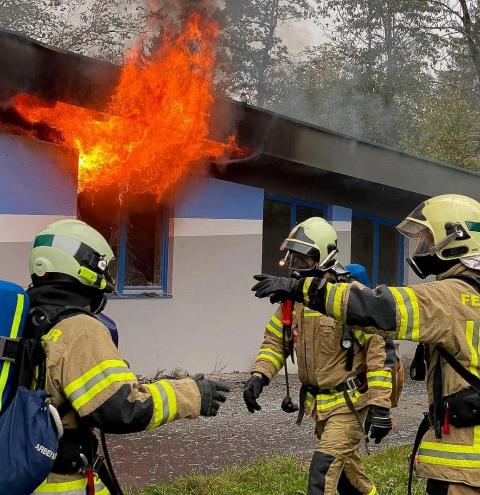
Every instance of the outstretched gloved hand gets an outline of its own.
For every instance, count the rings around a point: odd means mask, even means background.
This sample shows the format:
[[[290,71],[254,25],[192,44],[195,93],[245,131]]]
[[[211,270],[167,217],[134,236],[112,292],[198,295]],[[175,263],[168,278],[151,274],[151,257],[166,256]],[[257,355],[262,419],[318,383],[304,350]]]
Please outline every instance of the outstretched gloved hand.
[[[375,444],[379,444],[384,437],[392,430],[392,421],[390,415],[390,409],[378,406],[372,405],[369,409],[365,423],[365,430],[367,438],[375,439]]]
[[[264,386],[268,385],[269,381],[268,378],[261,374],[253,374],[245,384],[245,387],[243,393],[244,401],[250,413],[261,410],[261,406],[258,404],[257,400],[262,392]]]
[[[269,297],[272,304],[283,301],[288,299],[302,301],[302,294],[300,289],[301,281],[291,278],[280,277],[262,274],[260,275],[254,275],[254,279],[258,281],[258,282],[251,290],[255,292],[255,296],[259,298]]]
[[[203,374],[194,376],[195,381],[199,389],[201,397],[201,404],[200,415],[205,416],[216,416],[220,407],[220,405],[226,401],[227,397],[226,393],[230,392],[229,387],[222,383],[208,380],[205,379]]]

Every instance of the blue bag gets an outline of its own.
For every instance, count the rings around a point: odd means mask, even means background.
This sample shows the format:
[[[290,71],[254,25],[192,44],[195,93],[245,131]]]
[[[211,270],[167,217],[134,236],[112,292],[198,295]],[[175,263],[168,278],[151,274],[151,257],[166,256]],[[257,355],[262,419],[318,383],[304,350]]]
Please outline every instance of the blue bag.
[[[51,470],[58,451],[58,437],[56,427],[52,419],[47,401],[47,393],[43,391],[31,391],[21,385],[9,406],[0,418],[0,495],[30,495],[45,479]]]
[[[6,281],[0,281],[0,415],[7,406],[9,402],[15,394],[19,370],[16,361],[17,348],[16,344],[22,336],[26,318],[29,311],[29,298],[23,288],[16,284]]]

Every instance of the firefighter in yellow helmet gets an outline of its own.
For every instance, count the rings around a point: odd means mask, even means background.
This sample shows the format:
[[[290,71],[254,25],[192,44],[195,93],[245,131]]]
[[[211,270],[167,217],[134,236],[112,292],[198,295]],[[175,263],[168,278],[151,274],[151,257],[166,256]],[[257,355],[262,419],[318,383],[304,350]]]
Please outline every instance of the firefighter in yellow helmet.
[[[292,298],[345,323],[367,327],[373,326],[391,337],[423,343],[428,346],[428,373],[427,384],[430,407],[417,435],[414,451],[418,450],[418,455],[412,457],[411,469],[416,459],[418,475],[427,479],[427,493],[432,495],[453,494],[480,494],[480,250],[480,203],[468,197],[450,194],[431,198],[420,205],[398,226],[398,230],[407,237],[417,239],[416,249],[408,261],[419,277],[436,276],[436,281],[404,287],[379,286],[373,291],[356,284],[334,284],[323,277],[307,278],[301,281],[269,276],[255,276],[259,282],[254,288],[258,297],[270,296],[272,301]]]
[[[364,472],[359,454],[359,447],[364,437],[363,424],[370,410],[369,436],[378,443],[391,429],[390,409],[391,403],[392,379],[391,369],[394,363],[395,351],[392,341],[386,341],[381,337],[339,324],[333,319],[311,308],[308,302],[298,303],[294,305],[292,332],[293,346],[286,352],[283,338],[282,309],[278,310],[267,324],[262,344],[252,371],[252,376],[245,385],[244,397],[248,410],[252,413],[261,408],[257,401],[263,388],[283,368],[288,353],[295,351],[298,365],[298,376],[301,383],[299,421],[305,413],[316,421],[316,431],[318,443],[311,461],[309,477],[309,495],[334,495],[338,492],[342,495],[372,495],[377,493],[374,483]],[[322,218],[315,217],[302,222],[294,228],[281,247],[287,251],[284,261],[297,277],[321,276],[333,282],[346,277],[347,273],[337,261],[337,234],[331,225]]]
[[[105,306],[105,293],[113,291],[113,281],[109,273],[109,265],[114,257],[110,246],[98,232],[83,222],[76,220],[61,220],[51,224],[35,237],[28,262],[33,283],[28,291],[31,302],[31,319],[36,331],[44,332],[43,345],[46,356],[46,388],[62,416],[64,434],[60,441],[58,457],[48,478],[33,492],[40,494],[92,494],[103,495],[120,493],[114,478],[97,453],[98,443],[92,428],[97,428],[106,433],[128,433],[153,429],[177,419],[216,415],[221,402],[225,401],[228,388],[221,384],[202,379],[163,380],[140,386],[135,375],[118,352],[107,329],[95,316]]]

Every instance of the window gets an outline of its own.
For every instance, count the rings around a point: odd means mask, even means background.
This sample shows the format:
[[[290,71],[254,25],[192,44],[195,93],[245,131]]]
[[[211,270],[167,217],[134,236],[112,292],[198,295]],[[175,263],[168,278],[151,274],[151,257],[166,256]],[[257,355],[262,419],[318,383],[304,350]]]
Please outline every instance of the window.
[[[118,200],[113,193],[109,194],[102,190],[102,193],[83,192],[79,196],[78,202],[79,218],[83,220],[101,232],[110,244],[115,254],[116,260],[115,265],[112,269],[112,274],[115,278],[117,295],[121,297],[164,296],[168,294],[167,282],[168,278],[168,232],[169,210],[167,205],[160,205],[155,202],[154,198],[144,197],[129,201],[128,206],[120,207]]]
[[[324,217],[324,206],[271,194],[266,194],[264,202],[263,232],[262,245],[262,272],[275,275],[286,275],[285,269],[280,267],[278,263],[285,254],[280,251],[280,246],[291,230],[296,224],[313,216],[317,216]]]
[[[373,286],[380,284],[398,286],[403,284],[403,266],[404,248],[403,239],[395,228],[396,222],[365,214],[354,212],[352,218],[351,241],[351,257],[352,263],[358,263],[364,265],[367,269]]]

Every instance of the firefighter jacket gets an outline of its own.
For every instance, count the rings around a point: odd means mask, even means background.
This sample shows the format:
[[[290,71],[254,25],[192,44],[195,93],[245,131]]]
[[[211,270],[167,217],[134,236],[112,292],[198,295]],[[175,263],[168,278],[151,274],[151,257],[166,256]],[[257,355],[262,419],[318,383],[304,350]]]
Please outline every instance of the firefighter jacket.
[[[462,276],[478,276],[478,272],[474,272],[459,264],[440,276],[435,281],[404,287],[392,287],[380,286],[372,291],[356,282],[351,284],[326,282],[322,287],[320,279],[305,279],[302,290],[304,299],[308,304],[341,322],[364,327],[366,331],[381,331],[389,337],[428,344],[430,360],[427,378],[429,401],[433,399],[433,371],[439,358],[441,363],[443,387],[442,395],[446,396],[468,388],[468,384],[439,356],[438,347],[442,347],[456,358],[458,362],[476,376],[480,376],[480,295],[465,281],[449,277]],[[480,487],[480,425],[473,427],[456,428],[451,425],[449,434],[443,434],[441,439],[436,439],[433,431],[429,431],[420,445],[418,472],[420,476]]]
[[[46,355],[46,377],[47,389],[56,405],[61,406],[66,401],[70,402],[72,409],[62,420],[65,430],[77,429],[77,417],[85,424],[103,429],[107,433],[129,433],[152,429],[181,418],[196,418],[200,413],[201,398],[199,390],[194,380],[190,379],[174,380],[163,380],[140,386],[135,375],[120,355],[111,338],[109,331],[101,322],[88,315],[77,315],[63,320],[54,326],[43,339],[43,345]],[[86,480],[84,475],[63,475],[51,473],[46,481],[34,492],[45,494],[59,493],[85,495]],[[96,495],[106,495],[109,491],[97,480]]]
[[[357,327],[353,331],[353,340],[354,352],[353,365],[350,371],[346,370],[347,352],[341,345],[342,335],[342,326],[333,319],[298,303],[294,307],[293,331],[298,368],[298,377],[302,384],[314,386],[318,389],[315,396],[309,393],[305,405],[307,415],[318,420],[323,420],[334,414],[349,412],[343,392],[336,388],[346,382],[348,378],[360,376],[362,381],[367,380],[369,386],[359,390],[348,391],[355,408],[359,410],[368,405],[375,405],[390,408],[390,399],[392,387],[392,377],[391,370],[394,363],[395,349],[392,341],[373,334],[367,334]],[[261,373],[270,379],[280,371],[284,364],[282,316],[280,307],[267,324],[262,344],[252,371]]]

